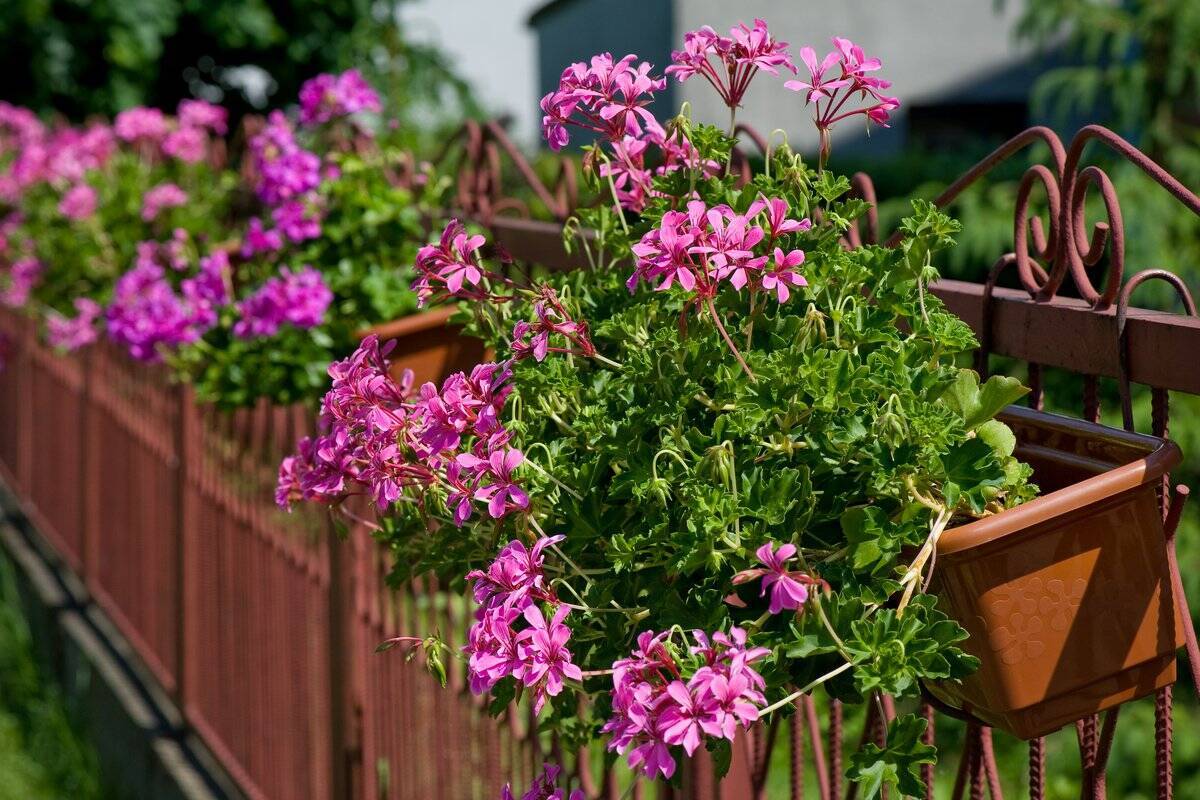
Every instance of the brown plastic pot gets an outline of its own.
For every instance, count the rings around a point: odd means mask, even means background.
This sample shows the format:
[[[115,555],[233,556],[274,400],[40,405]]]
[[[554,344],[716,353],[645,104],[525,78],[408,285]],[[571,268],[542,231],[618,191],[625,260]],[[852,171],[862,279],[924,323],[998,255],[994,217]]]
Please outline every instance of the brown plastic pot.
[[[940,701],[1025,740],[1044,735],[1085,716],[1151,693],[1176,679],[1175,657],[1184,639],[1171,584],[1163,526],[1157,498],[1163,475],[1182,460],[1178,447],[1170,441],[1013,406],[1000,416],[1016,433],[1018,457],[1032,466],[1043,495],[1026,504],[946,531],[940,539],[930,591],[939,597],[939,607],[961,624],[970,635],[963,647],[982,661],[979,670],[960,683],[934,682],[926,687]]]
[[[375,333],[383,343],[396,339],[396,346],[390,355],[392,376],[399,381],[405,369],[413,371],[415,387],[427,381],[438,383],[451,373],[458,371],[468,371],[485,357],[485,348],[480,340],[463,335],[460,326],[447,324],[455,308],[442,308],[420,313],[391,322],[379,325],[362,332],[362,336]]]

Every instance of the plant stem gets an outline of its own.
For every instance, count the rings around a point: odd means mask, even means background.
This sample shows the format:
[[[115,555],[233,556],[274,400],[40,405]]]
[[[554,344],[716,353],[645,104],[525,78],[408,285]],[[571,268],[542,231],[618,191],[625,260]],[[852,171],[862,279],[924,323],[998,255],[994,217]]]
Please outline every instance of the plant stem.
[[[530,459],[526,458],[525,462],[532,466],[543,475],[552,481],[556,485],[577,500],[583,500],[582,496],[571,488],[556,478],[536,462]]]
[[[902,579],[900,583],[906,587],[897,609],[897,616],[902,615],[920,581],[921,573],[927,560],[931,557],[941,536],[952,517],[952,511],[943,507],[934,521],[929,536]]]
[[[733,155],[736,144],[735,133],[736,129],[736,106],[730,105],[730,121],[728,134],[730,138],[735,140],[731,145],[727,161],[726,169],[727,173],[731,172],[732,168]]]
[[[784,706],[789,704],[823,683],[853,667],[852,662],[847,662],[819,677],[802,688],[760,711],[758,715],[760,719]]]
[[[720,319],[719,315],[716,310],[712,298],[707,298],[707,307],[721,335],[742,369],[752,383],[756,383],[757,379],[747,364],[742,355],[732,340]]]
[[[624,217],[615,185],[611,169],[606,176],[614,204],[614,212],[621,225],[624,234],[628,237],[629,233],[629,229]],[[605,161],[609,161],[605,155],[601,154]]]
[[[594,353],[592,357],[602,363],[615,369],[623,369],[623,365],[618,362],[609,359],[598,353]]]

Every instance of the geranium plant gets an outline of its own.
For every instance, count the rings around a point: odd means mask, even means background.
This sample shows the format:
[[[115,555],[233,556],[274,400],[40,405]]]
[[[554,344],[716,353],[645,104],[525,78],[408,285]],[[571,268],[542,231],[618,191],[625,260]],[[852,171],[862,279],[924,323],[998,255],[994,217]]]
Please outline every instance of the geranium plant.
[[[94,342],[103,333],[140,361],[168,363],[181,378],[195,384],[198,398],[224,406],[250,405],[264,396],[282,404],[319,397],[329,361],[352,350],[362,328],[415,312],[418,298],[410,289],[413,258],[445,182],[413,167],[412,158],[394,142],[403,133],[384,123],[379,97],[356,70],[316,76],[301,88],[298,121],[276,110],[250,139],[243,175],[225,165],[226,111],[203,101],[183,101],[174,116],[143,106],[120,112],[111,125],[95,122],[84,128],[49,128],[26,110],[0,103],[0,253],[0,302],[38,318],[50,345],[71,351]]]
[[[111,126],[96,122],[81,128],[48,128],[25,110],[6,105],[0,108],[8,165],[0,181],[0,197],[12,208],[4,225],[3,259],[8,268],[2,302],[23,309],[44,322],[48,342],[68,351],[95,341],[110,305],[122,306],[112,314],[127,320],[133,292],[147,297],[141,307],[155,310],[158,324],[135,331],[115,320],[116,338],[140,358],[155,353],[160,341],[178,344],[198,338],[211,311],[212,297],[195,295],[164,305],[167,293],[176,294],[189,273],[197,270],[201,253],[221,240],[228,228],[234,175],[222,169],[226,115],[223,109],[201,101],[183,101],[174,117],[150,108],[133,108],[119,114]]]
[[[397,177],[409,156],[389,141],[390,130],[379,126],[381,107],[377,94],[354,69],[338,75],[318,75],[302,86],[298,123],[276,110],[250,142],[250,185],[259,206],[241,231],[241,246],[234,255],[243,292],[223,313],[220,324],[202,341],[180,353],[176,361],[195,384],[200,397],[225,405],[243,405],[265,396],[281,403],[319,397],[330,359],[351,351],[362,328],[414,313],[418,303],[409,288],[414,254],[425,235],[424,218],[440,185],[433,179],[415,187],[403,186]]]
[[[914,202],[900,247],[848,246],[845,234],[867,205],[848,196],[849,182],[778,146],[748,183],[728,173],[737,104],[757,72],[795,71],[788,49],[759,21],[722,36],[707,28],[689,34],[668,73],[684,81],[700,74],[716,86],[732,112],[728,131],[678,117],[661,125],[645,107],[663,82],[648,64],[602,55],[564,70],[561,87],[542,100],[547,140],[561,147],[575,125],[600,137],[587,156],[597,185],[611,194],[612,204],[584,211],[566,227],[565,242],[581,250],[590,267],[527,285],[479,256],[485,240],[455,223],[417,256],[417,290],[423,302],[464,300],[463,319],[493,347],[499,360],[420,388],[387,376],[387,347],[369,338],[351,358],[332,366],[319,435],[282,464],[278,501],[320,501],[348,514],[351,496],[368,495],[380,511],[375,535],[392,551],[398,583],[432,571],[451,588],[471,592],[477,608],[464,658],[472,691],[489,696],[496,714],[521,695],[569,748],[598,739],[645,776],[676,779],[679,760],[705,746],[725,768],[738,732],[758,721],[793,713],[800,697],[819,688],[851,704],[915,696],[923,679],[952,680],[970,673],[976,662],[959,647],[966,634],[923,593],[937,539],[952,524],[1003,510],[1032,496],[1028,468],[1013,459],[1014,435],[993,416],[1025,391],[1015,380],[979,377],[955,362],[977,345],[969,329],[926,291],[934,252],[950,246],[958,225],[927,202]],[[880,124],[898,103],[871,74],[881,65],[843,39],[826,58],[801,50],[812,80],[803,82],[828,152],[830,126],[854,117]],[[868,744],[851,758],[847,773],[872,796],[887,784],[906,794],[921,794],[920,767],[934,758],[920,717],[905,713],[891,721],[884,745]],[[396,643],[426,652],[431,669],[441,671],[447,654],[432,630]]]

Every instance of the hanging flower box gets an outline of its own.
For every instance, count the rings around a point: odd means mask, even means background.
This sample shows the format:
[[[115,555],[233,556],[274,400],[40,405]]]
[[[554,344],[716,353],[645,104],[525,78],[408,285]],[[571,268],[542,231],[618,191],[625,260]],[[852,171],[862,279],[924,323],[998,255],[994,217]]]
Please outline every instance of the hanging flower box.
[[[400,381],[405,371],[411,371],[413,385],[418,386],[427,381],[439,382],[448,375],[458,371],[467,371],[484,359],[484,347],[478,338],[463,335],[459,326],[448,324],[456,309],[444,307],[406,317],[370,328],[362,333],[362,338],[373,334],[383,341],[395,341],[394,349],[390,352],[392,378]]]
[[[1034,467],[1034,478],[1044,493],[1037,499],[947,531],[938,542],[936,567],[930,589],[939,599],[939,607],[970,633],[962,647],[980,659],[980,668],[960,682],[928,682],[927,689],[943,702],[1024,739],[1042,736],[1078,719],[1150,693],[1176,680],[1175,651],[1182,643],[1182,631],[1173,596],[1158,495],[1163,475],[1181,461],[1180,450],[1173,442],[1013,406],[1000,417],[1017,435],[1016,457]]]

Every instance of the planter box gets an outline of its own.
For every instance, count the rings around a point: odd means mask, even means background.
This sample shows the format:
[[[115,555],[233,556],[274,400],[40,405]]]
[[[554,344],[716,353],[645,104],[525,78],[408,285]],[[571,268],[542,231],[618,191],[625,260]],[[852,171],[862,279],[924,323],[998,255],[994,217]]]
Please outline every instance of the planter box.
[[[1173,442],[1013,406],[1000,417],[1018,436],[1017,456],[1032,466],[1043,495],[1027,504],[945,531],[939,542],[931,592],[939,597],[939,606],[971,634],[964,647],[982,661],[979,670],[960,684],[934,683],[926,688],[941,701],[1024,740],[1044,735],[1087,715],[1148,694],[1176,679],[1175,652],[1184,640],[1173,594],[1158,497],[1163,475],[1182,459]]]
[[[379,325],[362,332],[362,336],[376,334],[382,343],[395,339],[397,343],[391,354],[391,371],[394,379],[399,380],[405,368],[413,371],[415,388],[427,381],[439,383],[450,374],[457,371],[468,372],[484,358],[485,350],[480,340],[462,335],[460,327],[446,324],[455,312],[453,306],[420,313],[395,321]]]

